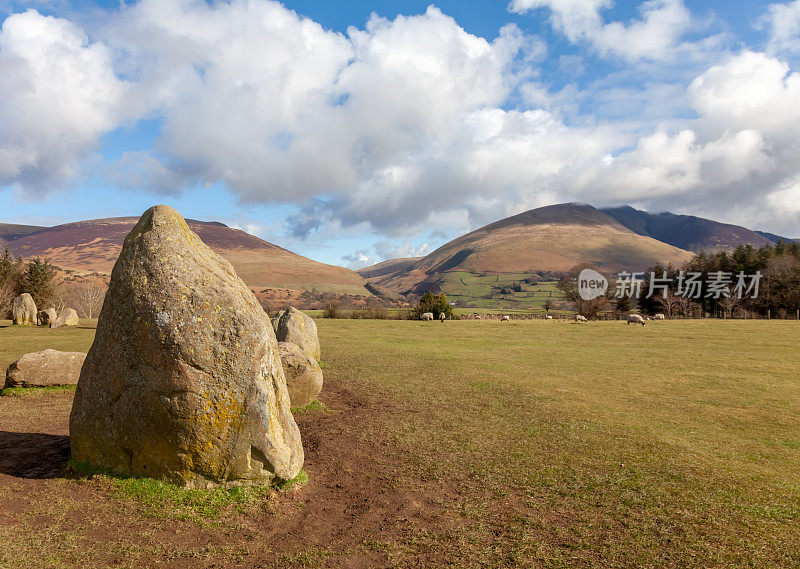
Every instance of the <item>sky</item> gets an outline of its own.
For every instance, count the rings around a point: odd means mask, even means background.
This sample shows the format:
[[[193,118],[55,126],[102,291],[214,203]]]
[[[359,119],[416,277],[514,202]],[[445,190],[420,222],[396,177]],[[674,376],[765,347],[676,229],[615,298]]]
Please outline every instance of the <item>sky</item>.
[[[498,219],[550,203],[577,202],[697,215],[800,238],[800,2],[650,0],[643,2],[603,0],[382,1],[152,0],[122,3],[93,0],[0,1],[0,221],[46,225],[113,216],[137,216],[153,204],[167,203],[189,218],[221,221],[316,260],[356,268],[386,259],[426,254],[454,237]]]

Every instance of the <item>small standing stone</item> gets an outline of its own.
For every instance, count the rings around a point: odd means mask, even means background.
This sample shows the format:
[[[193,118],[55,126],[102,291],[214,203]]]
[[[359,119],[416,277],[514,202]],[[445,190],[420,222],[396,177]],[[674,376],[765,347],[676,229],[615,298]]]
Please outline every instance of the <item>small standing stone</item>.
[[[296,344],[284,342],[278,342],[278,349],[286,378],[289,395],[292,407],[303,407],[313,402],[319,394],[323,385],[323,374],[317,361],[306,353]]]
[[[29,293],[23,293],[12,300],[12,317],[14,325],[38,325],[38,318],[37,307],[32,297]]]
[[[43,310],[39,311],[38,315],[39,319],[39,325],[44,326],[50,325],[55,321],[57,317],[57,313],[55,309],[51,307]]]
[[[50,326],[54,328],[62,326],[79,326],[79,319],[77,313],[74,309],[70,308],[65,308],[51,324]]]
[[[320,360],[320,345],[317,333],[317,328],[313,319],[301,311],[293,307],[288,307],[281,316],[279,320],[276,332],[278,342],[289,342],[297,345],[308,355],[318,361]]]

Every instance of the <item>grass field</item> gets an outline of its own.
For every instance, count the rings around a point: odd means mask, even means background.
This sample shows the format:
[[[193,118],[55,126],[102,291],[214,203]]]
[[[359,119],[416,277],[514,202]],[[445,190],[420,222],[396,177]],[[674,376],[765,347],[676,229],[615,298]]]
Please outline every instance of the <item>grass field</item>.
[[[800,567],[800,360],[796,355],[800,322],[698,320],[653,322],[643,329],[617,322],[515,321],[457,321],[443,323],[318,319],[326,382],[320,398],[330,410],[298,416],[306,450],[307,486],[271,499],[268,509],[236,508],[209,521],[148,516],[154,504],[116,490],[104,479],[25,478],[3,461],[0,471],[0,566],[20,567],[343,567],[774,567]],[[65,434],[72,395],[62,393],[40,398],[0,398],[1,453],[23,432]],[[86,349],[94,330],[42,330],[0,327],[0,365],[33,348]]]
[[[443,280],[439,285],[451,301],[457,302],[459,306],[465,306],[488,309],[541,309],[547,298],[557,301],[562,299],[555,286],[556,282],[542,282],[527,284],[523,282],[530,274],[523,273],[495,275],[481,275],[460,271],[454,271],[443,274]],[[516,292],[502,293],[502,288],[513,286],[516,282],[522,284],[523,290]]]

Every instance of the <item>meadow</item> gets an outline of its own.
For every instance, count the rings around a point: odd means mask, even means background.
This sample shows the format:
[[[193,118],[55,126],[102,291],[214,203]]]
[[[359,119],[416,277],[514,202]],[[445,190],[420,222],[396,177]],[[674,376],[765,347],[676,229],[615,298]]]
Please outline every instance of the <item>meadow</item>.
[[[443,274],[442,279],[439,285],[451,301],[457,302],[459,306],[466,306],[487,309],[542,309],[546,300],[563,301],[562,294],[557,290],[555,281],[524,283],[525,279],[533,276],[528,273],[517,273],[482,275],[463,271],[451,271]],[[522,290],[503,293],[503,289],[511,287],[516,284],[522,285]]]
[[[306,453],[306,484],[266,494],[196,494],[171,487],[72,472],[67,467],[67,424],[72,394],[61,391],[30,397],[11,395],[0,399],[0,567],[472,567],[800,567],[800,362],[796,356],[800,324],[795,321],[690,320],[653,322],[642,328],[618,322],[518,321],[504,322],[479,320],[435,322],[318,319],[325,379],[321,409],[297,414]],[[46,348],[86,350],[92,341],[92,327],[64,330],[0,327],[0,365],[5,366],[25,351]]]

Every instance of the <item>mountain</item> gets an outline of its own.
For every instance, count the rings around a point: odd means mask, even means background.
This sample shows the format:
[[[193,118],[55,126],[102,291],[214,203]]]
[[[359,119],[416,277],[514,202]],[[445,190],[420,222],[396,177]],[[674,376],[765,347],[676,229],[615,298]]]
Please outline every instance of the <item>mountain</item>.
[[[0,223],[0,242],[7,242],[11,241],[40,229],[45,229],[41,226],[23,225],[16,224]]]
[[[333,292],[344,294],[369,295],[360,276],[346,268],[324,264],[308,259],[240,230],[231,228],[219,222],[208,222],[186,219],[189,226],[203,241],[219,254],[231,262],[240,277],[250,286],[256,288],[266,287],[310,290],[315,288],[320,292]],[[48,259],[59,267],[82,271],[110,272],[118,256],[125,237],[139,218],[123,217],[74,222],[52,227],[39,228],[22,226],[0,225],[0,231],[14,254],[26,258],[38,257]]]
[[[742,244],[750,244],[756,247],[770,245],[774,242],[764,234],[739,226],[688,215],[682,215],[666,212],[654,214],[627,206],[606,208],[600,210],[615,219],[624,226],[638,234],[653,238],[676,247],[695,252],[705,251],[731,250]]]
[[[760,235],[766,238],[774,244],[776,244],[780,241],[783,241],[787,243],[792,242],[799,242],[800,244],[800,239],[796,238],[788,238],[777,235],[772,233],[760,231],[755,231]]]
[[[608,272],[641,271],[659,262],[678,264],[691,259],[692,253],[633,231],[605,212],[585,204],[561,204],[531,210],[490,224],[451,241],[421,259],[408,259],[386,262],[359,270],[359,274],[377,286],[399,293],[419,293],[426,290],[437,290],[446,273],[497,274],[531,273],[537,271],[567,271],[578,263],[589,262]]]
[[[411,258],[403,258],[387,260],[368,267],[357,270],[356,272],[366,279],[374,279],[412,269],[415,264],[423,257],[413,257]]]

